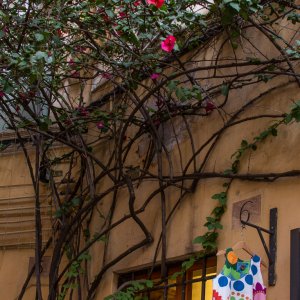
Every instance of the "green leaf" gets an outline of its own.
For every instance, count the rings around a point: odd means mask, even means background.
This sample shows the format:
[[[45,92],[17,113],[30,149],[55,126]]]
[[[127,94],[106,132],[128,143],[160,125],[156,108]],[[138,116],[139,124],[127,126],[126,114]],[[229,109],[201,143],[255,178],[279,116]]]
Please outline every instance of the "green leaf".
[[[183,275],[183,272],[175,272],[174,275],[173,273],[171,277],[170,275],[170,279],[172,280],[176,280],[177,278],[178,277]]]
[[[227,96],[229,92],[229,86],[227,84],[223,84],[221,87],[221,91],[222,95]]]
[[[63,216],[64,214],[63,210],[59,208],[60,209],[57,209],[54,213],[54,218],[59,218]]]
[[[272,128],[271,131],[272,136],[277,136],[277,129],[276,128]]]
[[[44,35],[39,33],[37,33],[34,35],[36,40],[39,42],[44,40]]]
[[[288,114],[286,115],[284,120],[285,124],[287,124],[291,122],[293,118],[292,114]]]
[[[192,256],[189,260],[182,263],[182,269],[185,271],[189,269],[193,266],[195,262],[195,258],[193,257]]]
[[[229,5],[229,6],[238,12],[241,10],[239,9],[241,9],[239,4],[234,2],[230,2]]]
[[[167,88],[172,92],[176,90],[179,83],[178,81],[170,81],[168,84]]]
[[[145,280],[145,284],[147,288],[152,288],[154,285],[153,281],[151,280]]]
[[[211,197],[213,198],[211,199],[218,200],[221,205],[225,205],[227,202],[227,193],[225,192],[220,192],[222,193],[215,194]]]
[[[242,140],[241,145],[242,148],[246,148],[248,146],[248,142],[246,140]]]
[[[48,124],[44,122],[41,122],[39,125],[39,129],[42,131],[47,131],[48,129]]]
[[[79,206],[79,205],[81,201],[81,199],[77,197],[76,197],[71,200],[71,205],[74,207]]]
[[[204,236],[199,236],[195,238],[192,242],[194,244],[201,244],[205,241],[206,237]]]

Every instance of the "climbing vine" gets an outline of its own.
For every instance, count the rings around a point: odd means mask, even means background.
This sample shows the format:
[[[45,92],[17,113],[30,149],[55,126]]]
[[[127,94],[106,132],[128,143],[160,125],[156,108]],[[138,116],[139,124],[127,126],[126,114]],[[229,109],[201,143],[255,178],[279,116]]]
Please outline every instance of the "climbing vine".
[[[40,266],[45,252],[50,251],[52,256],[48,281],[47,299],[95,299],[108,272],[133,254],[147,246],[153,249],[152,272],[158,260],[161,266],[161,284],[167,284],[167,255],[170,224],[189,195],[195,193],[201,181],[216,178],[226,179],[222,191],[211,197],[217,204],[203,222],[206,232],[194,239],[194,243],[201,244],[203,249],[200,254],[183,263],[182,270],[175,277],[187,271],[199,257],[215,251],[231,183],[234,179],[272,181],[283,177],[300,176],[300,170],[288,170],[282,173],[239,174],[243,157],[251,151],[256,151],[267,138],[276,136],[280,126],[300,121],[300,105],[297,101],[289,113],[286,107],[279,111],[253,109],[267,97],[289,86],[295,92],[299,87],[299,6],[292,1],[222,0],[208,1],[186,0],[127,0],[41,1],[6,0],[0,2],[0,87],[1,151],[8,153],[15,142],[22,149],[35,194],[35,263],[19,292],[18,299],[24,299],[31,278],[35,275],[37,300],[43,300]],[[230,129],[258,120],[273,120],[273,124],[250,141],[247,136],[233,154],[231,168],[219,172],[208,166],[216,148]],[[107,299],[131,299],[140,291],[153,288],[151,271],[147,280],[128,282]],[[52,237],[45,240],[41,215],[41,193],[45,190],[51,195],[52,215]],[[116,232],[126,232],[128,221],[141,233],[121,247],[119,254],[112,250]],[[160,235],[154,235],[147,225],[147,217],[151,217],[154,207],[160,217]],[[62,177],[58,180],[54,169],[64,164]],[[277,101],[275,96],[266,106],[276,107]],[[208,126],[208,134],[198,135],[204,125]],[[285,103],[297,100],[288,98]]]
[[[286,114],[279,120],[275,122],[265,130],[260,133],[259,135],[255,136],[252,142],[248,142],[247,140],[242,140],[240,147],[237,151],[233,153],[231,157],[233,161],[230,169],[225,170],[223,174],[238,174],[239,168],[241,161],[242,157],[246,155],[250,151],[255,151],[258,149],[258,145],[265,141],[268,137],[276,137],[278,132],[278,127],[281,125],[287,125],[293,122],[300,122],[300,101],[297,101],[293,106],[290,112]],[[212,199],[217,200],[218,204],[211,213],[211,216],[207,217],[207,221],[204,225],[209,229],[203,236],[196,237],[193,242],[197,244],[202,244],[204,252],[202,255],[206,255],[216,250],[217,246],[218,230],[223,228],[220,222],[222,217],[226,211],[227,206],[228,192],[232,179],[230,181],[223,184],[225,191],[212,195]]]

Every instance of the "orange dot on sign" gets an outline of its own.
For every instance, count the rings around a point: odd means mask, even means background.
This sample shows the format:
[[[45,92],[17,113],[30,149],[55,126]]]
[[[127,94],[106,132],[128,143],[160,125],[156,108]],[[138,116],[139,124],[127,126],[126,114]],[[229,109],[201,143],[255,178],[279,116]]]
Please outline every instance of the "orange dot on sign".
[[[228,251],[227,257],[227,261],[228,259],[229,263],[233,265],[237,263],[238,259],[237,255],[232,251],[230,251],[229,253]]]

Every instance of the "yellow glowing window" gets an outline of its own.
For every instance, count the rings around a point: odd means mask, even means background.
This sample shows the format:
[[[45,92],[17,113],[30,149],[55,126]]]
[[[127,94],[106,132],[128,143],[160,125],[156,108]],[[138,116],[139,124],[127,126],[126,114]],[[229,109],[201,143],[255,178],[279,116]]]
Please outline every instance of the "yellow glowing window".
[[[119,285],[120,285],[127,281],[143,279],[149,279],[153,280],[154,284],[153,288],[144,292],[140,295],[142,299],[155,300],[161,300],[165,299],[172,300],[212,300],[212,279],[216,274],[216,257],[209,257],[196,262],[183,276],[179,276],[175,279],[169,279],[173,274],[181,270],[181,262],[169,263],[168,266],[168,281],[161,284],[161,279],[159,265],[152,273],[149,268],[125,274],[120,274],[119,281]]]

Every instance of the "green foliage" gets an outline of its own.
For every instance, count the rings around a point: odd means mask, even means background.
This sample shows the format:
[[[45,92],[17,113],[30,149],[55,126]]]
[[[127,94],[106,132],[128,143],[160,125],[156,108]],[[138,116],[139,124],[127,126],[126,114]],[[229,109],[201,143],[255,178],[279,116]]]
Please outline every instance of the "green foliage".
[[[67,281],[68,282],[63,285],[62,290],[58,297],[58,300],[64,300],[67,295],[68,291],[71,289],[76,289],[78,288],[78,284],[76,283],[77,277],[83,274],[84,274],[84,270],[81,265],[84,261],[88,261],[92,258],[88,252],[84,252],[73,262],[72,263],[67,273],[66,274]]]
[[[221,12],[221,18],[224,25],[231,25],[234,21],[237,15],[238,16],[239,16],[245,20],[248,20],[249,16],[252,14],[257,12],[263,8],[258,0],[222,0],[219,4],[219,8]]]
[[[54,216],[56,218],[61,218],[62,216],[66,216],[74,210],[80,205],[81,201],[81,199],[77,197],[76,197],[71,200],[71,201],[63,203],[61,207],[55,211]]]
[[[140,106],[138,88],[142,87],[146,95],[164,97],[171,102],[175,99],[185,104],[190,100],[203,101],[220,92],[226,98],[236,83],[247,84],[242,69],[235,83],[228,73],[215,86],[209,81],[197,79],[199,86],[185,74],[185,63],[182,68],[178,51],[194,50],[199,44],[209,48],[212,44],[205,45],[212,34],[206,29],[211,28],[214,33],[219,34],[219,28],[225,28],[233,48],[238,48],[242,28],[241,23],[246,23],[254,13],[256,22],[270,21],[272,16],[285,11],[285,4],[265,4],[257,0],[221,0],[200,2],[195,0],[168,1],[159,9],[143,0],[136,6],[133,0],[47,1],[27,1],[16,0],[0,10],[0,31],[1,63],[0,82],[1,108],[11,109],[10,116],[17,128],[39,131],[45,136],[52,136],[52,144],[57,138],[66,139],[78,149],[82,144],[77,135],[87,132],[89,123],[95,125],[94,137],[114,132],[108,138],[117,139],[122,126],[111,130],[118,124],[126,125],[128,108],[144,113],[144,107]],[[119,100],[122,93],[133,97],[137,105],[128,102],[126,107],[107,112],[95,107],[87,108],[87,102],[84,95],[86,83],[100,76],[111,84],[115,88],[109,98]],[[227,208],[228,192],[231,180],[224,184],[222,191],[211,197],[217,203],[203,225],[208,229],[203,235],[195,238],[193,242],[202,245],[203,249],[199,257],[215,251],[217,247],[217,238],[222,227],[221,220]],[[250,151],[255,151],[267,138],[277,136],[279,125],[300,121],[300,104],[298,101],[284,118],[268,127],[251,141],[243,140],[233,156],[231,165],[225,174],[237,174],[244,156]],[[68,291],[77,288],[76,279],[83,273],[82,262],[89,260],[89,255],[85,253],[72,263],[67,273],[67,282],[63,285],[60,300],[65,299]],[[152,286],[153,282],[132,282],[130,287],[107,298],[120,300],[145,299],[135,294]],[[60,218],[72,216],[84,203],[80,197],[76,197],[65,203],[55,212],[55,217]],[[172,111],[163,110],[163,106],[148,109],[151,120],[156,126],[179,112],[175,104]],[[272,77],[266,71],[280,71],[279,64],[270,59],[268,68],[257,71],[252,78],[268,83]],[[163,52],[160,43],[167,35],[175,35],[177,42],[173,52]],[[292,61],[299,58],[299,40],[293,45],[287,45],[282,48]],[[92,237],[89,229],[84,229],[83,234],[88,242],[100,241],[106,243],[108,237],[96,232]],[[141,118],[135,116],[130,121],[130,125],[140,125],[141,133],[147,132],[148,123],[142,123]],[[282,17],[294,24],[299,24],[299,13],[290,11]],[[154,72],[161,74],[160,79],[145,87],[143,79],[150,76]],[[115,154],[121,166],[129,148],[117,149]],[[254,55],[245,59],[253,65],[261,65],[262,61]],[[192,267],[197,258],[192,258],[182,265],[183,272]],[[50,164],[55,164],[72,155],[73,153],[51,160]],[[69,259],[73,258],[72,246],[66,246],[65,252]],[[78,98],[73,99],[72,86],[78,88]],[[216,61],[209,62],[210,57],[204,57],[203,63],[212,66]],[[94,145],[88,145],[83,149],[91,154]],[[98,100],[99,107],[107,102],[107,98]],[[209,72],[204,71],[199,78],[209,76]],[[204,4],[205,10],[199,11],[197,6]],[[111,161],[107,166],[108,172],[113,166]],[[182,73],[180,77],[175,77],[176,72]],[[47,113],[42,113],[42,108],[47,108]],[[163,72],[163,68],[169,68],[168,72]],[[6,145],[0,145],[0,150],[4,149]],[[225,58],[221,55],[217,55],[221,60]],[[157,86],[164,81],[164,86]],[[7,1],[0,5],[5,6]],[[183,107],[189,105],[177,105]]]
[[[242,157],[249,151],[256,151],[259,143],[263,142],[269,137],[276,137],[278,134],[278,126],[285,124],[289,124],[293,121],[300,122],[300,101],[297,101],[292,107],[290,113],[287,113],[284,117],[277,121],[259,134],[253,138],[253,140],[251,143],[244,139],[242,140],[239,148],[232,154],[231,158],[233,159],[232,163],[231,168],[224,171],[224,174],[237,174],[239,169]],[[217,249],[217,242],[218,234],[217,230],[224,228],[220,222],[226,210],[227,200],[228,191],[230,186],[230,182],[223,185],[227,189],[219,193],[213,195],[211,199],[217,200],[219,205],[216,206],[211,213],[211,216],[206,218],[207,221],[204,225],[208,230],[204,235],[196,237],[193,241],[193,243],[202,245],[203,249],[203,253],[211,253]]]
[[[144,296],[136,295],[140,293],[148,288],[152,288],[153,286],[153,281],[149,280],[137,280],[139,281],[134,281],[128,282],[129,287],[124,291],[118,291],[112,295],[106,297],[104,300],[147,300],[148,298]]]
[[[294,12],[291,12],[291,13],[287,15],[287,19],[291,21],[292,21],[293,24],[299,23],[300,21],[300,14],[296,12],[292,11]]]
[[[296,40],[296,44],[295,47],[291,48],[286,48],[286,52],[290,57],[295,58],[295,59],[300,58],[300,40]]]

